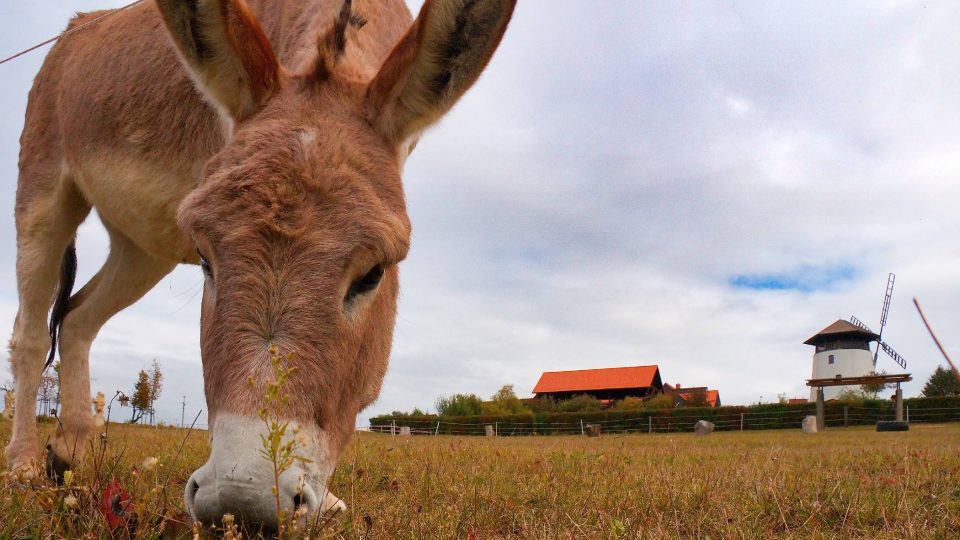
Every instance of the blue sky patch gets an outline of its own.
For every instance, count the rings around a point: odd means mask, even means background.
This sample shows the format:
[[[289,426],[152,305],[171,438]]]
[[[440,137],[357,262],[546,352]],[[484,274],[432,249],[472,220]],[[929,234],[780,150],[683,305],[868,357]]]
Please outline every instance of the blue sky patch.
[[[742,274],[734,276],[728,281],[732,287],[742,289],[811,292],[833,289],[836,284],[854,279],[857,271],[851,266],[845,265],[818,267],[806,265],[796,269],[779,273]]]

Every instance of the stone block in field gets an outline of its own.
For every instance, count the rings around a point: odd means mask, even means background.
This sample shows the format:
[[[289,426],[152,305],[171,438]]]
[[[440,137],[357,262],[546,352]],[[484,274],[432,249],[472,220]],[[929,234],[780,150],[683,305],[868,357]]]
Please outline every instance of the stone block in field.
[[[802,429],[804,433],[812,434],[818,432],[817,425],[817,421],[816,416],[810,415],[804,417],[802,421]]]
[[[697,435],[708,435],[712,433],[715,429],[715,425],[708,421],[703,420],[699,420],[694,426],[694,433]]]

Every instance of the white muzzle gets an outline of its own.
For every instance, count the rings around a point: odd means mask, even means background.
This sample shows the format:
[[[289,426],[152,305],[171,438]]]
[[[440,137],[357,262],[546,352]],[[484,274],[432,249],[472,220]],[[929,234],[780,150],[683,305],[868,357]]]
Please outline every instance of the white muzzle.
[[[344,511],[346,507],[342,501],[327,490],[326,486],[335,464],[329,453],[326,435],[319,429],[289,422],[283,441],[296,440],[293,454],[309,461],[296,460],[276,478],[274,464],[262,443],[268,432],[267,426],[260,418],[221,413],[214,420],[211,455],[207,462],[191,475],[185,489],[184,498],[187,509],[193,518],[205,524],[219,523],[225,514],[231,514],[244,523],[276,528],[279,509],[289,515],[305,506],[307,513]]]

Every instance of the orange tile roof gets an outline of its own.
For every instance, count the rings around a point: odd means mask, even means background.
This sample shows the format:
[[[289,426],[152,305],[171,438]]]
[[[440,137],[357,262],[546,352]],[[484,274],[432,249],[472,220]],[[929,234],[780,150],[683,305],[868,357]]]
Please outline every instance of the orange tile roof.
[[[719,395],[718,390],[713,390],[707,389],[704,393],[704,402],[711,407],[718,407]],[[680,391],[676,393],[685,401],[689,403],[694,400],[696,396],[691,392],[684,392]]]
[[[533,393],[571,392],[597,390],[639,388],[652,387],[658,374],[658,365],[649,366],[641,366],[550,372],[544,372],[534,389]]]

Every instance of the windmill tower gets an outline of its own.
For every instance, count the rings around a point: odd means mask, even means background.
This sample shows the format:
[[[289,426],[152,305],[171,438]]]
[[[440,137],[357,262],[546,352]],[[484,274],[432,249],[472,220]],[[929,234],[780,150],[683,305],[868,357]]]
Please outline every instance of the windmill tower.
[[[804,342],[815,347],[811,379],[819,379],[866,376],[875,372],[879,353],[881,349],[902,367],[906,369],[906,362],[895,350],[882,340],[883,329],[886,325],[896,275],[889,273],[880,322],[880,334],[876,333],[855,317],[851,317],[849,322],[841,319],[828,326]],[[848,386],[824,387],[824,399],[834,399]],[[816,399],[816,388],[811,388],[811,402]],[[871,351],[870,342],[878,342],[875,350]]]

